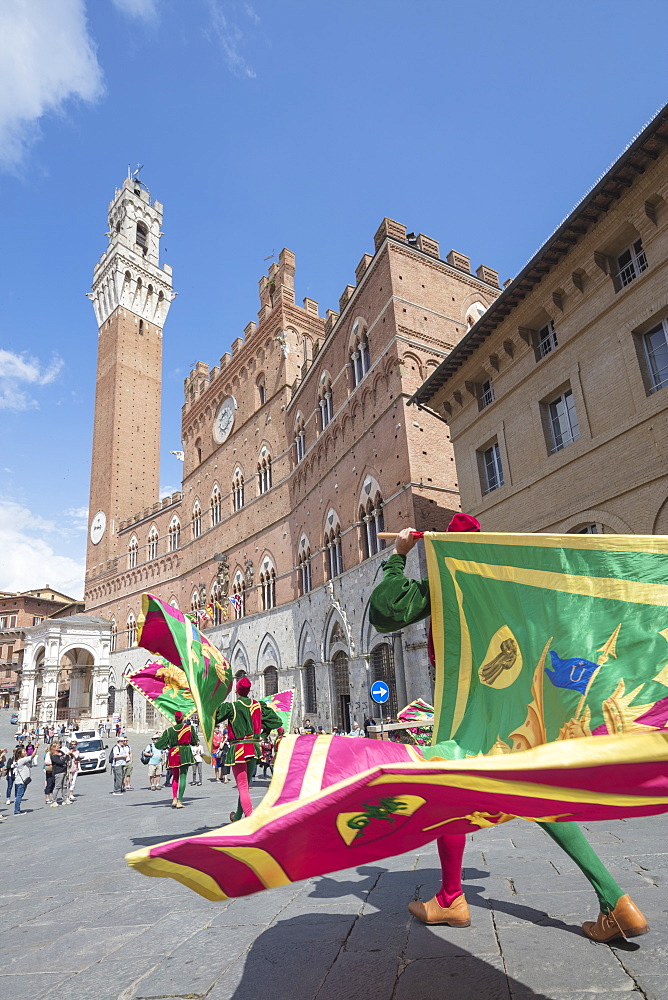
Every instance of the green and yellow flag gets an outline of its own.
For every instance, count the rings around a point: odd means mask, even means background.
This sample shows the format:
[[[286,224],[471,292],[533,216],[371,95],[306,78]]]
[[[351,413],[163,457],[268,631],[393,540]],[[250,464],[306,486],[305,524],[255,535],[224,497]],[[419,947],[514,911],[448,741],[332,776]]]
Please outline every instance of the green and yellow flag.
[[[222,654],[180,611],[153,595],[144,593],[142,597],[143,623],[139,640],[139,645],[160,656],[175,668],[160,675],[163,699],[159,707],[162,712],[170,695],[170,688],[174,689],[174,699],[195,706],[189,709],[190,713],[196,710],[205,744],[211,752],[217,709],[225,699],[232,685],[231,668]],[[136,686],[147,698],[146,682],[139,686],[136,673],[133,677]]]
[[[648,731],[665,728],[668,722],[668,537],[634,536],[461,533],[425,533],[436,665],[434,744],[424,755],[451,758],[528,749],[544,743],[585,736]]]

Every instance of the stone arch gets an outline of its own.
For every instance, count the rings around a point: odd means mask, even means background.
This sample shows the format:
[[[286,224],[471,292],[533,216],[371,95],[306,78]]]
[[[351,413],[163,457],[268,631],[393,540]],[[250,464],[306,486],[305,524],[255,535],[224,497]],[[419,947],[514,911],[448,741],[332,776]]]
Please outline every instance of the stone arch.
[[[655,517],[652,532],[653,534],[662,535],[668,535],[668,499],[666,499],[659,508]]]
[[[571,516],[562,522],[561,526],[555,530],[561,533],[578,533],[579,529],[591,524],[599,524],[609,529],[609,533],[618,534],[635,534],[632,528],[623,520],[617,516],[601,509],[589,509]]]
[[[239,671],[243,671],[244,674],[248,674],[250,669],[249,657],[246,649],[244,643],[238,640],[235,644],[230,659],[230,663],[234,677],[236,677]]]
[[[278,645],[272,633],[266,632],[259,645],[257,661],[257,670],[258,674],[263,674],[266,668],[271,665],[275,666],[277,670],[281,670],[281,659]]]
[[[310,658],[314,660],[318,660],[317,645],[315,635],[312,625],[309,621],[305,621],[302,625],[298,643],[298,661],[300,665]]]
[[[418,355],[409,351],[404,353],[401,359],[401,364],[416,371],[421,379],[423,375],[423,369],[422,362]]]

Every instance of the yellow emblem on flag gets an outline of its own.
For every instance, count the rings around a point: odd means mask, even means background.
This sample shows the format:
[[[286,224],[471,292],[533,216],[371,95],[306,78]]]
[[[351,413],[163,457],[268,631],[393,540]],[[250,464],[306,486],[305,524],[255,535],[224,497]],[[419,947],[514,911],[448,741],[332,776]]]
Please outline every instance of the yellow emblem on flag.
[[[489,644],[486,655],[478,671],[480,682],[496,689],[508,688],[517,678],[521,672],[523,663],[521,651],[518,643],[510,628],[505,624],[496,631]]]

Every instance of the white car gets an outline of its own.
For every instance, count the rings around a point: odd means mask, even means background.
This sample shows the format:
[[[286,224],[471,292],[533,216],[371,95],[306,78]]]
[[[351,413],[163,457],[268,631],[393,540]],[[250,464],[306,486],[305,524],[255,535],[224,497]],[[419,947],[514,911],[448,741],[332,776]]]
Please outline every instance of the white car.
[[[85,739],[78,741],[77,746],[80,756],[80,769],[81,773],[98,771],[103,773],[107,768],[107,753],[106,748],[101,739],[96,737],[89,739]]]

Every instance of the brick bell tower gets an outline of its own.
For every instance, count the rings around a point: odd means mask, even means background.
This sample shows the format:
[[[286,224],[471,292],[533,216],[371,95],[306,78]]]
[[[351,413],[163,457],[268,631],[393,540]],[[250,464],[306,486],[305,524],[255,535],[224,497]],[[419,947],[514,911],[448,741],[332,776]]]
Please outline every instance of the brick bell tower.
[[[87,296],[92,300],[99,329],[86,570],[86,583],[111,569],[107,561],[116,555],[116,532],[119,521],[145,509],[159,499],[159,487],[162,330],[173,296],[171,266],[160,267],[159,256],[163,205],[152,199],[146,187],[134,176],[128,176],[109,205],[109,245],[94,270],[92,292]]]

